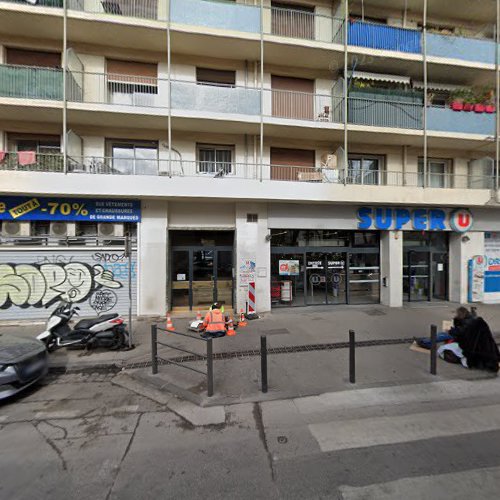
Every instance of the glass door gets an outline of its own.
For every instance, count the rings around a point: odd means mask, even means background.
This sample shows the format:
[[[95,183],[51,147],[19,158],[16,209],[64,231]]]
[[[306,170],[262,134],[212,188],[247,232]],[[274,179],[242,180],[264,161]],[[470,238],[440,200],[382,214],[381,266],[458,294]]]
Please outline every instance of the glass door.
[[[306,255],[306,276],[308,293],[307,294],[307,305],[322,305],[327,303],[327,290],[326,267],[326,254],[322,253],[316,253],[308,252]]]
[[[227,308],[233,308],[233,250],[217,250],[216,259],[216,285],[215,290],[216,300]]]
[[[349,253],[349,304],[355,304],[380,303],[380,258],[378,253]]]
[[[448,300],[448,254],[439,252],[437,253],[432,253],[432,298],[440,300]]]
[[[192,268],[193,268],[191,285],[192,291],[192,307],[196,309],[207,309],[216,300],[215,273],[215,249],[197,249],[192,251]]]
[[[346,277],[346,253],[334,253],[327,255],[327,300],[329,304],[344,304],[347,302],[346,287],[347,282]]]
[[[403,271],[404,287],[405,291],[408,295],[408,301],[425,301],[430,300],[430,252],[426,251],[410,250],[404,253]]]
[[[172,308],[185,308],[190,307],[190,252],[187,250],[172,250],[171,267]]]

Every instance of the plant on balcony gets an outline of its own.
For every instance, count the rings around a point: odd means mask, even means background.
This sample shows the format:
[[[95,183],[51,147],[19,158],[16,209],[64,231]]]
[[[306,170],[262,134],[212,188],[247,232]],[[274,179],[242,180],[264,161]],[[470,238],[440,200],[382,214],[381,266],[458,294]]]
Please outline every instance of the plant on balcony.
[[[484,112],[489,113],[494,113],[496,112],[496,108],[495,101],[496,103],[495,93],[493,89],[491,89],[485,88],[487,89],[483,89],[482,95],[481,100],[482,98],[482,103],[484,106]]]
[[[463,92],[465,92],[464,97],[464,104],[463,111],[468,112],[470,112],[474,110],[474,106],[476,102],[476,96],[473,90],[471,89],[467,89]]]
[[[458,89],[450,94],[450,108],[454,110],[455,111],[462,111],[464,108],[464,102],[466,98],[467,94],[465,89]]]

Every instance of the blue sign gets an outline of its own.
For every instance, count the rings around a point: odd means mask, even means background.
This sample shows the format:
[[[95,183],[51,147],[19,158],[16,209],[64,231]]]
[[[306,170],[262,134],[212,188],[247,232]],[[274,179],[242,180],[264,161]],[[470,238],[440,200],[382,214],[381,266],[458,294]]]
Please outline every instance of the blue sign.
[[[134,200],[117,200],[109,199],[105,200],[93,199],[63,198],[46,198],[35,196],[24,196],[20,197],[0,196],[0,220],[13,221],[83,221],[106,222],[141,222],[141,212],[140,201]]]
[[[426,209],[420,208],[411,210],[404,208],[381,208],[361,207],[357,213],[358,221],[358,229],[398,230],[405,229],[411,229],[421,231],[439,231],[452,230],[460,232],[464,232],[470,229],[473,221],[472,214],[467,210],[456,210],[449,217],[446,211],[442,209]]]

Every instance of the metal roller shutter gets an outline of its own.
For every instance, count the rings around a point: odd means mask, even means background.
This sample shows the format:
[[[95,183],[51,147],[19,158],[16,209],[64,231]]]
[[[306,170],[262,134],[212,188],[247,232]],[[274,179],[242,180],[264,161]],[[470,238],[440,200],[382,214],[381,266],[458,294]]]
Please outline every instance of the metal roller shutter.
[[[0,251],[0,320],[46,319],[59,301],[64,300],[75,303],[81,308],[80,314],[82,317],[115,312],[126,315],[128,311],[129,301],[128,272],[129,260],[124,254],[123,247],[113,247],[61,249],[52,247],[40,248],[27,250],[19,248]],[[134,250],[131,260],[132,282],[132,312],[136,315],[137,293],[137,256]]]

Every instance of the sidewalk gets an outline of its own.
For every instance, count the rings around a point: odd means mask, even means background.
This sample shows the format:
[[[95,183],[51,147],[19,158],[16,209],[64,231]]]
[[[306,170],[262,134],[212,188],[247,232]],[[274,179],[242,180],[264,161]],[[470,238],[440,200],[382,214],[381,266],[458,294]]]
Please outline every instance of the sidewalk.
[[[348,350],[344,348],[321,350],[318,344],[347,343],[349,328],[356,331],[356,341],[394,341],[395,345],[378,345],[357,348],[357,387],[427,382],[434,380],[482,378],[488,375],[482,372],[471,371],[439,361],[437,378],[429,375],[429,355],[409,350],[408,338],[428,335],[430,324],[435,323],[440,327],[442,320],[451,318],[457,305],[449,303],[416,304],[397,309],[376,305],[280,309],[264,315],[261,319],[250,321],[248,327],[239,329],[236,336],[213,340],[214,353],[232,353],[232,358],[214,360],[215,395],[207,399],[204,377],[188,370],[171,365],[160,365],[158,376],[152,377],[149,364],[151,355],[150,336],[151,320],[139,319],[133,325],[134,350],[117,352],[102,350],[87,351],[62,349],[51,354],[50,367],[74,370],[106,367],[125,368],[127,373],[144,383],[166,388],[199,404],[206,405],[295,397],[354,388],[348,381]],[[292,352],[269,355],[269,391],[266,396],[260,392],[260,356],[248,356],[247,351],[260,349],[260,335],[267,335],[268,348],[295,347]],[[205,346],[202,342],[160,331],[157,337],[176,346],[203,354]],[[479,306],[478,311],[489,323],[494,332],[500,332],[500,306]],[[42,327],[38,325],[4,327],[0,326],[0,331],[35,336]],[[187,333],[191,317],[174,317],[174,325],[179,332]],[[161,348],[158,355],[165,359],[180,357],[183,353],[167,348]],[[204,369],[202,362],[187,362],[187,366]]]

